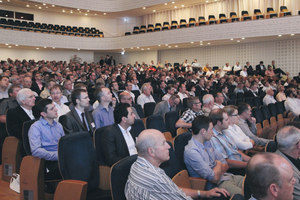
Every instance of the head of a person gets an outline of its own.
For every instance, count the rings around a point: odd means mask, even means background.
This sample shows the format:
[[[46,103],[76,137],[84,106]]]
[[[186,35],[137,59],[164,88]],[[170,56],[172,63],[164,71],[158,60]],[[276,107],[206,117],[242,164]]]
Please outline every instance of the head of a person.
[[[71,94],[71,100],[74,106],[79,106],[84,108],[89,106],[89,100],[90,100],[88,96],[87,91],[83,89],[74,89]]]
[[[181,83],[178,87],[179,92],[184,93],[186,92],[186,85],[183,83]]]
[[[213,122],[211,118],[203,115],[200,115],[195,118],[192,123],[192,127],[193,135],[197,137],[198,135],[205,140],[203,141],[209,141],[213,135]]]
[[[253,91],[256,91],[258,86],[257,82],[256,81],[252,81],[250,85],[250,89]]]
[[[110,84],[110,87],[111,91],[115,92],[119,91],[119,86],[117,82],[116,81],[112,81]]]
[[[170,84],[166,86],[165,90],[168,94],[173,95],[175,93],[175,89],[173,85],[171,84]]]
[[[221,90],[223,94],[224,93],[227,94],[228,92],[228,86],[225,84],[221,86]]]
[[[143,93],[147,96],[151,95],[152,89],[152,87],[150,83],[144,83],[141,88],[142,92]]]
[[[229,117],[230,123],[231,124],[238,124],[239,122],[238,107],[234,105],[228,105],[223,108],[225,110]]]
[[[75,82],[75,80],[74,75],[72,74],[70,74],[66,76],[66,80],[70,80],[72,84],[73,83]]]
[[[158,81],[160,89],[165,89],[166,87],[166,83],[162,80],[160,80]]]
[[[250,105],[244,102],[240,102],[242,103],[239,103],[238,108],[238,113],[241,118],[245,120],[246,119],[250,119],[251,117],[252,112],[251,109]]]
[[[296,98],[297,96],[297,90],[296,92],[295,88],[290,88],[286,90],[286,95],[287,97]]]
[[[9,96],[15,99],[18,93],[21,89],[21,86],[16,84],[11,86],[10,87],[8,90],[8,92]]]
[[[24,77],[22,83],[23,88],[31,88],[32,82],[31,78],[29,77]]]
[[[224,97],[222,93],[220,92],[218,92],[213,95],[214,97],[214,101],[218,104],[222,104],[224,101]]]
[[[296,181],[293,175],[293,170],[291,166],[288,161],[284,158],[276,154],[272,153],[260,153],[253,156],[248,162],[246,169],[247,182],[252,192],[253,197],[257,199],[264,199],[293,200],[293,195],[294,185]]]
[[[266,89],[266,93],[271,96],[275,95],[274,94],[273,88],[269,87]]]
[[[131,106],[132,106],[132,102],[133,100],[131,95],[127,92],[121,92],[119,95],[119,99],[121,103],[127,103]]]
[[[49,91],[55,84],[55,80],[53,79],[48,79],[46,82],[45,86]]]
[[[203,106],[210,105],[210,106],[214,105],[214,99],[213,95],[209,94],[207,94],[203,96]]]
[[[62,95],[62,87],[59,85],[58,84],[54,85],[52,88],[51,86],[50,93],[51,98],[55,103],[59,103],[61,99]]]
[[[216,127],[220,130],[222,131],[223,130],[227,129],[229,125],[229,119],[228,115],[224,109],[215,109],[210,112],[209,117],[213,120],[213,124],[215,128]]]
[[[278,85],[278,91],[280,92],[284,92],[285,91],[285,87],[282,85]]]
[[[89,79],[92,81],[95,81],[96,79],[96,74],[97,73],[93,72],[89,75]]]
[[[8,76],[0,76],[0,87],[5,88],[6,89],[9,85],[9,80]]]
[[[72,89],[72,82],[69,80],[65,80],[63,85],[65,89],[67,89],[69,91],[73,90]]]
[[[20,105],[24,107],[30,108],[31,109],[35,104],[35,99],[36,99],[33,93],[30,89],[26,88],[24,88],[20,90],[17,94],[17,95],[16,99],[19,104]]]
[[[169,152],[170,146],[167,142],[166,139],[163,134],[159,131],[155,129],[146,129],[140,133],[136,141],[136,146],[139,157],[140,156],[148,160],[149,162],[158,167],[160,164],[170,159]]]
[[[10,79],[12,84],[20,84],[20,79],[18,75],[12,75]]]
[[[53,103],[51,99],[40,99],[36,104],[36,108],[37,110],[44,119],[48,119],[52,120],[58,117],[57,109]]]
[[[300,130],[294,126],[290,125],[286,126],[285,125],[282,129],[277,132],[277,142],[279,150],[288,155],[297,159],[300,157]]]
[[[111,102],[112,100],[112,94],[109,89],[110,88],[103,87],[105,88],[100,88],[95,91],[94,95],[99,102],[101,103],[104,102],[102,103],[107,102]]]
[[[196,112],[199,112],[201,109],[201,105],[202,105],[198,97],[189,97],[187,100],[187,102],[188,108]]]
[[[175,94],[171,95],[171,97],[169,99],[169,103],[171,107],[175,107],[179,105],[180,101],[180,99],[179,95]]]
[[[239,82],[237,86],[239,89],[243,89],[244,85],[243,82]]]
[[[117,104],[114,110],[114,119],[116,124],[120,124],[122,123],[128,126],[132,126],[130,125],[134,124],[135,118],[135,116],[129,104],[127,103],[120,103],[118,104]]]
[[[125,90],[130,91],[132,91],[132,88],[133,84],[129,81],[128,80],[125,84]]]

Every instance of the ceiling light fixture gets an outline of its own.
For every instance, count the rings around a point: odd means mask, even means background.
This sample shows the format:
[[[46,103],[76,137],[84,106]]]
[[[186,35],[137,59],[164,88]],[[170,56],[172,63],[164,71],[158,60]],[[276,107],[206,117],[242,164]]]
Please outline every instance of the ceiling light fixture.
[[[167,5],[167,3],[164,3],[164,5]]]
[[[294,36],[294,34],[291,34],[291,36]]]
[[[184,5],[181,6],[184,7]]]
[[[172,4],[176,3],[174,2],[173,0]]]
[[[243,38],[245,37],[241,38],[243,40],[246,38]]]
[[[146,7],[143,7],[143,9],[146,9]]]
[[[240,42],[240,40],[237,40],[237,42]]]
[[[153,12],[156,12],[156,10],[153,10]]]
[[[278,37],[281,37],[283,35],[278,35]]]
[[[103,13],[103,15],[106,15],[106,13]]]
[[[87,12],[90,12],[88,9]]]
[[[26,5],[26,7],[31,7],[28,5]]]
[[[81,9],[78,8],[77,10],[79,11]]]
[[[233,38],[229,39],[232,40],[233,40]]]
[[[11,46],[8,46],[8,48],[11,48]]]
[[[41,9],[41,7],[37,7],[40,9]]]
[[[17,44],[15,44],[15,46],[20,46]]]
[[[177,6],[174,6],[174,8],[177,8]]]
[[[55,5],[52,5],[52,7],[55,7]]]
[[[176,44],[175,47],[178,47]]]
[[[192,44],[195,42],[190,42]]]
[[[36,48],[36,50],[39,50],[39,48]]]
[[[207,43],[209,45],[212,43]]]
[[[47,3],[43,3],[44,7],[46,4]]]

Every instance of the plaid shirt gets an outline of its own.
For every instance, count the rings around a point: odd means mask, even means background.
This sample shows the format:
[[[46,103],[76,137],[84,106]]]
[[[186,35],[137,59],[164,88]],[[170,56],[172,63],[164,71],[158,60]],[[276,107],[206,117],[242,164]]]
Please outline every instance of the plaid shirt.
[[[180,119],[182,120],[186,123],[192,123],[195,117],[196,117],[200,115],[204,115],[203,111],[201,110],[198,112],[196,112],[190,109],[189,109],[183,113]]]
[[[233,141],[230,136],[225,133],[220,133],[213,129],[214,133],[214,135],[211,139],[211,142],[216,150],[220,152],[225,159],[227,159],[239,161],[243,161],[242,158],[241,154],[238,151],[238,149],[236,145]]]

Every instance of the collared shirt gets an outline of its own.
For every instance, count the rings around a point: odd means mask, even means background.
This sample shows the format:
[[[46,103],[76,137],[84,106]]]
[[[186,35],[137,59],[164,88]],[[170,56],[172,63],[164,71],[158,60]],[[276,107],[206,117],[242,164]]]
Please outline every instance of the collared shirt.
[[[74,107],[78,115],[81,120],[82,123],[83,121],[82,116],[83,115],[81,114],[85,112],[82,112],[76,108],[77,107]],[[86,117],[86,115],[84,115],[85,117],[84,118],[88,131],[90,130],[89,127]]]
[[[222,109],[225,107],[223,106],[225,105],[221,104],[214,103],[214,105],[212,109],[212,110],[217,109]]]
[[[144,158],[138,156],[137,160],[131,167],[130,174],[129,174],[127,182],[125,186],[125,195],[127,200],[143,200],[147,199],[152,200],[175,200],[173,199],[180,200],[182,199],[187,200],[192,200],[192,198],[186,196],[184,192],[176,186],[176,184],[167,176],[163,170],[154,166],[148,161]]]
[[[199,112],[196,112],[190,109],[189,109],[185,111],[180,118],[182,120],[186,123],[192,123],[194,119],[195,118],[200,115],[204,115],[204,114],[201,109]]]
[[[58,142],[61,137],[65,135],[62,126],[59,122],[53,121],[52,125],[49,124],[44,118],[40,117],[40,119],[33,124],[31,126],[28,133],[29,141],[31,149],[32,154],[34,157],[43,158],[46,160],[53,161],[57,161],[58,159],[58,151],[57,153],[58,147]]]
[[[127,145],[130,156],[133,155],[137,154],[137,149],[136,151],[135,143],[133,139],[131,133],[130,135],[131,126],[129,126],[126,130],[118,124],[119,127],[123,135]]]
[[[181,100],[182,102],[184,98],[188,98],[187,94],[179,92],[178,93],[179,96]]]
[[[8,88],[7,86],[7,89],[3,92],[0,91],[0,99],[7,98],[9,98],[8,91],[9,86]]]
[[[247,71],[241,71],[240,74],[241,76],[245,77],[249,76],[248,75]]]
[[[276,101],[273,96],[272,96],[268,94],[266,94],[266,95],[263,99],[264,106],[265,105],[267,105],[271,103],[276,103]]]
[[[92,113],[95,124],[95,128],[97,129],[101,127],[110,125],[114,124],[114,116],[113,114],[114,108],[113,108],[110,106],[108,106],[108,109],[104,108],[100,103],[98,106]]]
[[[7,99],[1,102],[0,107],[0,115],[6,115],[7,108],[8,109],[9,109],[17,107],[19,105],[16,99],[10,97],[10,98]]]
[[[68,106],[67,106],[61,102],[61,105],[60,105],[53,101],[54,104],[58,111],[56,112],[58,112],[58,116],[57,119],[62,115],[63,115],[67,114],[70,110]]]
[[[214,148],[222,154],[223,158],[227,159],[239,161],[243,161],[242,158],[241,154],[238,151],[238,149],[233,140],[230,136],[225,133],[221,133],[213,129],[214,135],[211,139],[212,145],[213,143]]]
[[[253,148],[253,144],[251,142],[249,137],[245,135],[245,134],[240,128],[240,127],[235,124],[231,125],[229,125],[228,129],[227,129],[222,132],[225,132],[227,134],[232,138],[238,149],[243,150],[247,150]]]
[[[166,101],[167,100],[172,96],[168,93],[166,94],[162,97],[162,101]]]
[[[293,163],[296,168],[300,171],[300,162],[299,158],[297,159],[294,158],[286,154],[281,151],[280,152],[282,153]]]
[[[202,112],[203,111],[205,116],[209,116],[210,113],[212,109],[210,109],[206,107],[203,106],[202,108]]]
[[[233,92],[236,94],[240,92],[240,93],[244,93],[244,90],[237,87],[236,87]]]
[[[135,90],[139,90],[139,89],[138,85],[136,85],[132,84],[132,90],[134,91]]]
[[[193,177],[203,178],[208,180],[212,180],[215,176],[213,169],[217,164],[216,165],[216,160],[218,160],[225,164],[227,163],[225,159],[223,157],[220,152],[216,151],[210,141],[207,141],[202,144],[196,140],[195,140],[193,136],[192,138],[185,147],[184,156],[184,161],[187,167],[189,174]],[[224,179],[229,180],[225,176],[220,178],[220,181],[224,181]]]
[[[152,96],[153,95],[149,95],[149,97],[147,97],[143,92],[137,99],[137,104],[140,104],[143,109],[145,103],[152,102],[156,103],[155,102],[155,101]]]
[[[296,100],[294,99],[296,98],[293,98],[287,97],[286,101],[284,103],[286,110],[288,110],[292,112],[294,117],[299,116],[300,114],[300,108]]]
[[[235,65],[234,67],[234,71],[242,70],[242,69],[241,65]]]
[[[270,140],[258,137],[257,135],[256,137],[257,131],[257,129],[255,124],[251,124],[251,125],[250,129],[246,121],[240,118],[239,119],[239,124],[237,124],[246,135],[255,142],[256,145],[261,145],[265,146]]]
[[[32,120],[36,118],[34,116],[32,110],[28,110],[21,106],[20,106],[30,118]]]

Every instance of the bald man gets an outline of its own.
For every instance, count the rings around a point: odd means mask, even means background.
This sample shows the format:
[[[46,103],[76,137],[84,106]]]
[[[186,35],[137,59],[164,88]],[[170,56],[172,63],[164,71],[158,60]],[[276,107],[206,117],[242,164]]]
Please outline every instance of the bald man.
[[[293,195],[294,185],[296,180],[293,176],[293,170],[290,164],[287,160],[280,156],[276,154],[272,153],[260,153],[262,154],[257,154],[251,158],[248,164],[246,169],[247,181],[252,192],[252,197],[248,200],[293,200]]]
[[[164,136],[160,131],[153,129],[147,129],[140,133],[138,137],[136,142],[136,146],[138,153],[138,157],[135,163],[132,165],[125,188],[125,195],[127,200],[160,199],[186,199],[190,200],[198,197],[205,198],[216,197],[221,196],[220,192],[225,196],[229,195],[225,189],[221,189],[215,188],[211,190],[207,191],[203,191],[184,188],[178,188],[174,182],[167,176],[163,170],[159,168],[160,164],[170,159],[169,152],[170,147],[166,140]]]

